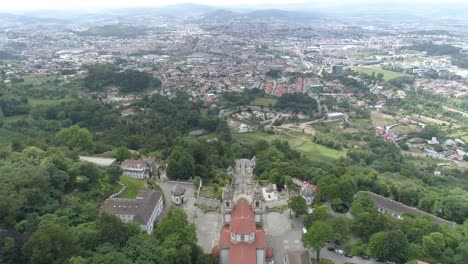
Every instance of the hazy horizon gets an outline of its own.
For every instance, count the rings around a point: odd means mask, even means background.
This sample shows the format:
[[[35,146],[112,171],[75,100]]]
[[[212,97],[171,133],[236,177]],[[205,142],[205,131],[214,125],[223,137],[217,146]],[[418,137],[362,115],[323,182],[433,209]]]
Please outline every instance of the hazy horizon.
[[[70,2],[59,0],[44,0],[40,1],[28,0],[19,0],[3,3],[0,7],[0,11],[27,11],[58,10],[85,11],[91,9],[105,9],[128,8],[153,7],[185,3],[189,3],[219,7],[235,7],[258,8],[284,8],[298,6],[310,5],[310,7],[323,8],[341,6],[349,6],[362,7],[362,5],[370,5],[374,6],[381,5],[387,5],[391,4],[391,9],[402,5],[402,7],[415,4],[424,4],[424,8],[428,5],[455,5],[464,4],[468,5],[465,0],[448,0],[444,1],[440,0],[420,0],[406,1],[402,0],[392,1],[377,2],[370,0],[269,0],[231,0],[223,1],[221,5],[217,0],[195,0],[191,1],[183,0],[160,0],[156,1],[146,0],[103,0],[99,1],[87,0],[82,0],[78,2]]]

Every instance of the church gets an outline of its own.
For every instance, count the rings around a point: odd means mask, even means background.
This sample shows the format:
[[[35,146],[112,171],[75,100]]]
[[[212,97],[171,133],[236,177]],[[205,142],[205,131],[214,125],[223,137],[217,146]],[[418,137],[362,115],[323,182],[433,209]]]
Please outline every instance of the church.
[[[221,264],[273,264],[274,253],[272,247],[267,245],[265,232],[262,226],[263,198],[259,189],[256,189],[251,205],[246,199],[239,199],[234,205],[233,196],[233,189],[229,186],[225,188],[223,198],[223,218],[224,224],[221,231],[219,245],[214,246],[212,250],[212,255],[216,257]]]

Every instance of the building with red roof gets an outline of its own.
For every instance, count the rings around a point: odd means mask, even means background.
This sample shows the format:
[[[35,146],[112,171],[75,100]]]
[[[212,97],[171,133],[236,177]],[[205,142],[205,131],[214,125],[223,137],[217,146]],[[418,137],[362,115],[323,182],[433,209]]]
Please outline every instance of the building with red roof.
[[[223,227],[220,234],[220,240],[219,245],[213,246],[212,255],[216,257],[221,264],[254,264],[261,263],[272,264],[274,256],[273,247],[266,245],[266,235],[262,225],[260,215],[262,211],[257,209],[263,206],[255,198],[252,204],[257,207],[254,209],[246,200],[240,200],[232,207],[232,201],[231,190],[226,190],[224,200],[225,200],[224,209],[225,214]]]

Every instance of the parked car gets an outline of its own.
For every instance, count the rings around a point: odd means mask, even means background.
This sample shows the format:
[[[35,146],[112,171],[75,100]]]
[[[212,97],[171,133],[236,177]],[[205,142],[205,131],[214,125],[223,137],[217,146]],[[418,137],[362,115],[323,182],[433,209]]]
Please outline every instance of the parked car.
[[[307,233],[307,229],[306,228],[302,228],[303,233],[306,234]]]
[[[363,256],[360,258],[366,259],[364,260],[369,260],[371,258],[368,256]]]
[[[353,255],[349,253],[345,253],[344,256],[349,258],[353,258]]]
[[[384,260],[378,259],[374,260],[377,262],[384,262]]]
[[[328,247],[327,250],[334,252],[335,252],[335,248],[333,247]]]
[[[342,255],[344,254],[344,251],[339,249],[335,249],[335,253]]]

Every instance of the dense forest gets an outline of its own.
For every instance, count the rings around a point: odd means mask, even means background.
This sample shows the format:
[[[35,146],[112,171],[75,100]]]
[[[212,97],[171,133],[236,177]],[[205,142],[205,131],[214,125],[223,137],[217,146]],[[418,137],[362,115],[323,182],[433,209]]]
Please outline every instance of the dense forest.
[[[83,36],[93,36],[114,37],[129,38],[133,38],[140,35],[145,34],[145,30],[141,28],[120,24],[115,25],[108,25],[91,27],[84,31],[74,31],[74,33]]]
[[[112,85],[119,86],[121,91],[125,93],[136,92],[141,92],[149,88],[156,88],[161,85],[161,81],[147,73],[128,69],[123,71],[115,65],[107,64],[99,64],[88,67],[88,74],[84,81],[86,87],[93,91],[102,91],[103,88]]]
[[[305,113],[309,115],[318,110],[317,101],[311,97],[306,94],[292,93],[293,94],[286,93],[281,96],[274,107],[280,110],[291,111],[295,113],[301,113],[299,112]]]
[[[455,47],[451,45],[445,45],[447,44],[441,45],[433,44],[432,42],[428,42],[428,43],[417,44],[410,46],[405,47],[404,49],[420,51],[426,51],[428,56],[438,56],[447,55],[458,54],[460,50],[460,48]]]
[[[466,53],[458,53],[460,54],[455,54],[451,56],[451,58],[452,64],[457,66],[461,68],[468,69],[468,54]]]

